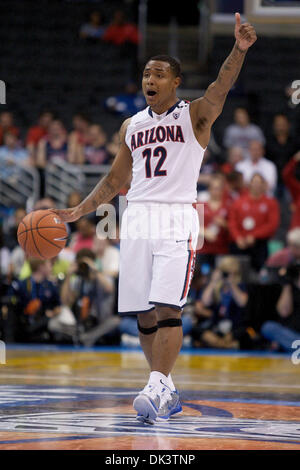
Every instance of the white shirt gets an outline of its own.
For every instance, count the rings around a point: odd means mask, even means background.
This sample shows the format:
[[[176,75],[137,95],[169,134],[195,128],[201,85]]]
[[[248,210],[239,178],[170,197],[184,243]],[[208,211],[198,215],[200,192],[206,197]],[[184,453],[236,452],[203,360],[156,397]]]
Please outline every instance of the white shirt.
[[[277,182],[277,170],[275,164],[266,158],[262,157],[254,164],[251,159],[247,159],[238,163],[235,167],[235,169],[243,174],[244,181],[247,185],[249,183],[253,175],[256,173],[260,174],[267,182],[269,189],[269,195],[273,194],[275,190]]]

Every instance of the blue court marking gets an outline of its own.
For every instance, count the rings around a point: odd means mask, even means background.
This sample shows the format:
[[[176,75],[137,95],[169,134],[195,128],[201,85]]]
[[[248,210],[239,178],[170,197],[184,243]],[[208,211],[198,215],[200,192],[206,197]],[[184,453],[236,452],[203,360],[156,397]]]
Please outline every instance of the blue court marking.
[[[90,347],[67,345],[53,345],[49,344],[45,345],[27,344],[6,344],[6,350],[49,351],[61,351],[84,352],[110,352],[114,353],[131,352],[133,353],[142,351],[141,347],[111,346],[98,346]],[[286,358],[290,359],[291,353],[287,352],[287,353],[282,352],[278,353],[265,351],[242,351],[230,350],[208,349],[200,349],[185,347],[184,346],[179,354],[198,356],[232,356],[244,358],[255,357],[278,358]]]

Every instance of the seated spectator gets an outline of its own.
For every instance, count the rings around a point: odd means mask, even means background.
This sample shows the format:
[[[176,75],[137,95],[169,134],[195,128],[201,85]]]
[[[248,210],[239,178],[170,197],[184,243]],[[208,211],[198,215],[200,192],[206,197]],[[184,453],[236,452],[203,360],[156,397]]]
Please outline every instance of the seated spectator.
[[[131,23],[126,20],[125,13],[121,10],[116,10],[114,14],[113,19],[111,23],[107,28],[102,38],[104,41],[111,42],[116,45],[121,45],[127,43],[131,43],[135,45],[139,44],[140,38],[139,32],[137,26]]]
[[[285,166],[282,172],[282,178],[292,197],[292,217],[290,225],[290,229],[297,227],[300,227],[300,150],[294,156]]]
[[[36,148],[40,140],[48,134],[49,127],[54,118],[54,114],[51,110],[46,110],[41,112],[38,118],[37,124],[29,128],[26,139],[26,143],[27,149],[32,156],[34,156]]]
[[[211,181],[209,187],[209,199],[204,204],[204,227],[200,229],[204,237],[204,244],[200,251],[199,260],[201,264],[205,260],[214,266],[214,259],[217,254],[226,254],[229,250],[228,215],[229,206],[227,202],[224,198],[224,179],[221,177],[216,175]]]
[[[275,268],[286,267],[290,264],[294,262],[300,264],[300,227],[290,230],[287,234],[287,247],[280,250],[273,254],[267,259],[266,264],[267,267]]]
[[[0,145],[4,145],[4,135],[8,132],[12,134],[17,137],[19,137],[19,133],[20,133],[19,129],[14,125],[14,120],[12,112],[7,111],[3,111],[0,115]]]
[[[87,115],[81,112],[78,112],[73,115],[72,121],[73,125],[73,130],[69,133],[68,144],[70,159],[75,163],[80,164],[84,164],[84,146],[88,144],[89,140],[89,133],[90,121]]]
[[[125,118],[133,115],[140,111],[146,107],[146,102],[144,96],[138,92],[138,86],[133,82],[128,82],[126,86],[124,93],[114,96],[112,96],[106,99],[105,104],[108,109],[109,110]]]
[[[250,142],[254,140],[260,142],[263,146],[265,143],[265,138],[261,129],[257,125],[250,123],[250,118],[247,110],[243,107],[235,108],[234,115],[234,124],[232,124],[225,129],[224,138],[224,145],[226,148],[235,147],[240,147],[247,151],[249,146]]]
[[[276,199],[266,196],[266,183],[263,177],[258,174],[254,174],[250,182],[249,192],[236,200],[229,209],[229,221],[228,225],[230,234],[233,240],[231,251],[234,254],[242,254],[250,256],[252,266],[255,270],[259,270],[266,260],[268,253],[268,240],[273,236],[277,229],[279,224],[279,207]]]
[[[230,205],[234,200],[235,200],[243,195],[247,192],[247,190],[244,185],[243,175],[239,172],[235,170],[235,171],[232,172],[226,175],[226,197]]]
[[[275,114],[273,121],[273,131],[271,136],[267,139],[266,152],[268,159],[272,161],[276,166],[278,173],[279,179],[280,184],[281,182],[281,173],[285,165],[287,160],[291,158],[300,148],[299,142],[292,136],[291,131],[291,124],[286,115],[280,114]]]
[[[240,162],[244,160],[244,150],[240,147],[232,147],[228,149],[227,154],[227,160],[223,165],[222,164],[220,169],[222,173],[226,174],[232,173],[235,169],[236,165]]]
[[[70,268],[62,286],[61,295],[63,304],[68,306],[72,311],[78,324],[82,326],[82,332],[79,337],[81,342],[87,345],[91,345],[116,327],[115,322],[111,322],[114,286],[113,282],[106,276],[99,272],[95,263],[95,254],[90,250],[85,248],[78,251],[75,262]],[[102,335],[99,331],[99,326],[106,330]],[[117,318],[117,323],[119,322],[119,318]]]
[[[210,320],[196,328],[192,333],[194,340],[197,335],[199,340],[207,346],[217,348],[239,348],[238,340],[235,337],[235,333],[241,326],[244,320],[243,316],[245,307],[248,301],[248,295],[246,291],[246,287],[241,283],[241,270],[239,261],[235,258],[231,256],[224,256],[220,262],[218,268],[212,273],[211,280],[203,290],[201,297],[203,305],[213,313],[208,318]]]
[[[70,243],[70,247],[74,253],[76,253],[84,248],[92,250],[94,241],[95,233],[96,228],[95,225],[91,219],[87,217],[81,217],[76,223],[76,232],[72,235]]]
[[[97,124],[94,124],[89,127],[89,142],[84,148],[84,163],[87,164],[99,165],[103,164],[107,164],[110,158],[110,155],[106,147],[107,139],[106,135],[101,126]]]
[[[248,185],[254,174],[260,174],[264,178],[268,185],[268,194],[273,195],[276,188],[277,182],[277,172],[275,164],[269,160],[264,157],[264,147],[260,142],[256,141],[251,141],[249,145],[249,152],[250,158],[238,163],[235,169],[243,174],[244,181],[245,185]]]
[[[114,279],[118,278],[119,270],[119,261],[120,253],[117,247],[113,246],[108,239],[102,239],[95,236],[93,246],[93,251],[96,255],[95,264],[99,273],[102,273]]]
[[[293,263],[288,266],[281,293],[276,308],[278,315],[277,319],[274,321],[268,321],[263,324],[261,330],[262,335],[272,343],[272,349],[282,349],[291,352],[293,351],[292,345],[295,340],[299,340],[300,336],[300,263]]]
[[[17,324],[16,333],[16,339],[20,341],[35,342],[47,342],[51,337],[49,329],[49,324],[50,320],[60,313],[60,299],[59,292],[56,285],[49,279],[51,274],[52,266],[50,260],[41,260],[31,258],[29,262],[32,275],[24,280],[13,281],[10,294],[11,298],[11,305],[13,306]]]
[[[68,151],[68,143],[67,132],[61,120],[55,119],[57,120],[53,120],[49,126],[49,130],[48,135],[40,140],[37,149],[37,166],[40,168],[45,168],[48,163],[54,158],[57,157],[70,163],[74,163],[72,155]]]
[[[6,228],[4,232],[4,239],[5,245],[11,252],[17,245],[18,247],[17,233],[19,224],[26,215],[26,211],[24,207],[18,207],[15,211],[12,218],[9,223],[6,224]]]
[[[100,12],[98,11],[93,11],[89,16],[89,20],[88,22],[81,25],[79,33],[80,38],[85,39],[101,39],[105,31],[105,29],[102,24],[102,16]]]
[[[32,160],[29,155],[27,150],[21,147],[16,135],[9,131],[4,136],[4,145],[0,147],[0,162],[1,176],[6,179],[13,181],[18,177],[20,173],[20,169],[19,165],[24,166],[32,166]]]

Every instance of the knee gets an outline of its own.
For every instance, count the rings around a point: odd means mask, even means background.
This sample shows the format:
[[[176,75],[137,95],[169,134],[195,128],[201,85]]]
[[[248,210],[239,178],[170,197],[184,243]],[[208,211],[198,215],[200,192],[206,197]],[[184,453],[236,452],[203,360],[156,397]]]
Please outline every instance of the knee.
[[[266,337],[268,337],[273,334],[273,332],[277,330],[279,324],[274,321],[267,321],[262,325],[261,330],[261,334]]]
[[[172,307],[168,307],[156,306],[156,309],[158,321],[162,321],[167,320],[172,318],[177,319],[181,319],[182,311],[181,309],[176,309]]]
[[[156,324],[157,326],[157,315],[155,309],[151,311],[146,313],[138,314],[137,316],[137,320],[139,325],[144,328],[150,328],[155,326]]]

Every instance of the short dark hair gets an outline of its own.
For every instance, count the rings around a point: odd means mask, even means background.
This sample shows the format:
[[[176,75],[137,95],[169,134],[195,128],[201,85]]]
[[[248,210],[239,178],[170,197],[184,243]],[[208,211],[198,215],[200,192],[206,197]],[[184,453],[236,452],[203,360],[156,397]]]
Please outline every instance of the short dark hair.
[[[182,75],[181,72],[181,66],[179,61],[173,57],[168,55],[155,55],[157,56],[153,56],[147,61],[153,60],[166,62],[169,64],[172,71],[175,77],[180,77],[180,79]]]

